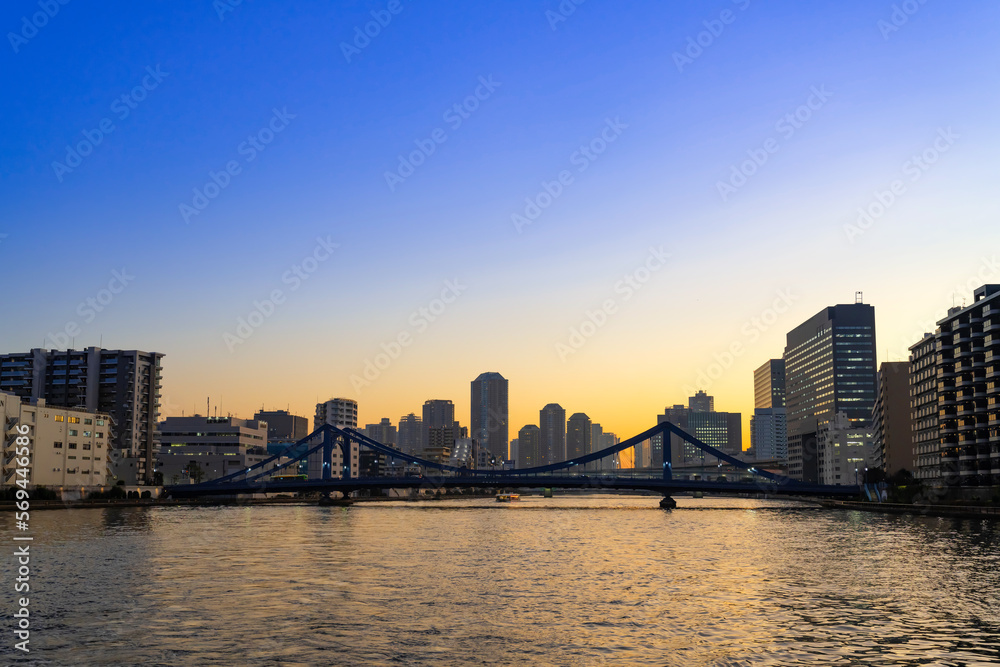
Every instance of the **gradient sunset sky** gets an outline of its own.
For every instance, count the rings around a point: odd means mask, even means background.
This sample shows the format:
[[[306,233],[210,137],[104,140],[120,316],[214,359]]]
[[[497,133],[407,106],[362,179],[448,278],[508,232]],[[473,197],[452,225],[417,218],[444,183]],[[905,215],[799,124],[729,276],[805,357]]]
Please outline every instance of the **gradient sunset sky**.
[[[204,412],[207,395],[222,412],[249,418],[257,408],[288,408],[311,419],[316,401],[342,395],[359,400],[361,424],[417,412],[426,398],[453,399],[462,424],[469,425],[470,381],[484,371],[498,371],[510,381],[511,437],[552,401],[625,437],[648,428],[666,405],[682,403],[698,383],[716,397],[716,409],[752,414],[752,371],[783,351],[786,332],[827,305],[854,302],[856,290],[877,310],[878,361],[906,359],[906,348],[981,283],[1000,282],[997,165],[1000,142],[1000,7],[995,2],[731,1],[698,2],[509,0],[505,2],[241,2],[237,0],[59,4],[16,0],[0,9],[1,46],[0,221],[0,347],[4,352],[97,345],[164,352],[164,413]],[[394,359],[377,357],[401,337],[409,342]],[[878,214],[858,225],[859,208]]]

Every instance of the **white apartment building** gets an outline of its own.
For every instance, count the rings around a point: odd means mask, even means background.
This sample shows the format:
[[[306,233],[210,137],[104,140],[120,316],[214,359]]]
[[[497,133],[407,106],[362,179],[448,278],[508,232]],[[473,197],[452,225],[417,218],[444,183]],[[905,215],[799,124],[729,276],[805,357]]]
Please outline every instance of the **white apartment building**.
[[[341,398],[334,398],[316,405],[316,412],[314,420],[314,430],[326,424],[342,428],[346,427],[357,429],[358,421],[358,402],[351,399]],[[323,475],[322,448],[308,457],[308,474],[310,479],[321,479]],[[342,471],[345,464],[339,444],[335,444],[332,453],[332,478],[342,478]],[[360,467],[360,449],[358,444],[355,440],[351,445],[350,477],[355,478],[359,477]],[[318,438],[309,443],[310,448],[322,440]]]
[[[58,490],[92,491],[107,486],[110,473],[111,420],[107,414],[70,408],[52,407],[43,399],[23,399],[11,393],[0,392],[0,414],[3,431],[3,461],[1,486],[6,487],[16,484],[18,463],[15,453],[19,425],[28,425],[31,451],[29,483],[33,486],[43,486]]]

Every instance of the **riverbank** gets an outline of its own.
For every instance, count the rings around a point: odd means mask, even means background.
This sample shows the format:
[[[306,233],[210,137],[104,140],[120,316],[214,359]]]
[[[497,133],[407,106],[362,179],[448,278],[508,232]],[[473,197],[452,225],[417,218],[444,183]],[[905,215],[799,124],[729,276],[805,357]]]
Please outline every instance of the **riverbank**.
[[[980,518],[1000,520],[1000,507],[970,506],[940,505],[915,505],[850,501],[836,501],[829,500],[820,502],[824,507],[835,509],[847,509],[894,514],[921,515],[925,516],[982,519]]]

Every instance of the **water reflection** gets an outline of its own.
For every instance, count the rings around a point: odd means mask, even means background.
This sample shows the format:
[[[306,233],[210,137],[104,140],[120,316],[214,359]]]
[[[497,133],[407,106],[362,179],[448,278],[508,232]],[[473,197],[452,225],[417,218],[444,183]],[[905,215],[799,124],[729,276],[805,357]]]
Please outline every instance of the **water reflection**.
[[[674,513],[659,510],[653,497],[534,497],[508,506],[477,500],[384,503],[341,507],[125,508],[37,513],[38,579],[46,584],[37,596],[39,664],[311,665],[316,664],[650,664],[655,665],[988,664],[1000,654],[1000,539],[995,525],[988,522],[824,511],[781,501],[685,499]]]

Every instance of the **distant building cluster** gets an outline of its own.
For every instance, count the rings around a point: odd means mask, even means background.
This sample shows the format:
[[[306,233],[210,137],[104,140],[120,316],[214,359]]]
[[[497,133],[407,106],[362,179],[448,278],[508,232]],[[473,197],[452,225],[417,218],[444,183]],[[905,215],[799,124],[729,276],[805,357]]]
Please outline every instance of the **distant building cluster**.
[[[1000,285],[984,285],[974,291],[972,305],[951,308],[935,329],[909,348],[909,361],[876,363],[875,309],[858,298],[855,303],[828,306],[787,333],[783,355],[760,364],[753,376],[754,411],[749,420],[751,445],[744,451],[741,413],[717,411],[714,397],[701,390],[657,416],[657,423],[668,422],[730,456],[803,481],[834,485],[857,485],[874,476],[909,475],[933,487],[972,490],[1000,484]],[[83,493],[113,485],[148,486],[209,481],[267,464],[257,472],[319,479],[324,475],[322,450],[307,455],[305,463],[295,461],[311,449],[310,433],[325,425],[359,429],[358,402],[344,397],[317,403],[312,421],[283,410],[260,410],[252,418],[160,415],[163,353],[90,347],[83,350],[33,350],[0,355],[0,415],[4,429],[2,487],[14,484],[13,428],[27,424],[32,442],[30,483]],[[496,372],[486,372],[473,379],[467,426],[459,422],[451,399],[427,399],[419,412],[364,425],[363,434],[401,453],[460,469],[524,469],[577,460],[616,446],[621,441],[582,411],[570,414],[557,402],[541,407],[537,424],[523,425],[510,440],[508,380]],[[719,479],[734,471],[673,433],[667,439],[660,434],[627,450],[580,463],[579,472],[604,472],[624,469],[656,475],[669,464],[675,477]],[[422,474],[416,463],[353,443],[346,459],[338,446],[333,449],[331,477]]]

